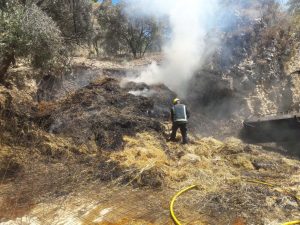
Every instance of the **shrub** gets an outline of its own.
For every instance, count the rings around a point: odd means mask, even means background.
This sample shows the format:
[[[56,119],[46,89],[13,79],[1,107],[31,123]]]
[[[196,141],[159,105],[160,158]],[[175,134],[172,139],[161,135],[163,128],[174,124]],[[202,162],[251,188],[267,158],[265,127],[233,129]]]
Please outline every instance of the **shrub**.
[[[66,65],[67,59],[67,55],[64,46],[64,42],[60,31],[53,20],[49,17],[38,7],[34,4],[22,5],[15,0],[8,1],[5,7],[0,8],[0,80],[4,81],[4,77],[10,65],[15,59],[15,57],[28,57],[34,67],[46,70],[51,69],[62,68]]]
[[[130,52],[135,58],[142,57],[152,44],[159,39],[159,24],[154,18],[148,17],[144,17],[144,18],[126,14],[125,11],[126,3],[121,3],[114,5],[106,6],[100,9],[98,16],[98,20],[100,25],[103,39],[102,44],[105,52],[109,55],[115,55],[120,53],[124,53]]]

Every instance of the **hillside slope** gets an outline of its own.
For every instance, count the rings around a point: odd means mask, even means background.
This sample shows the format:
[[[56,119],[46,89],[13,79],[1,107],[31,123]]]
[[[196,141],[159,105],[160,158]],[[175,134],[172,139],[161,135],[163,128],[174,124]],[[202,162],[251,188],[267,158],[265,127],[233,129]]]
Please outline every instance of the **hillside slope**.
[[[194,184],[198,184],[198,190],[191,191],[176,202],[176,212],[181,220],[194,224],[279,224],[299,217],[300,161],[284,153],[277,153],[277,145],[260,146],[246,144],[234,137],[228,137],[222,141],[194,132],[190,133],[191,143],[185,147],[179,142],[171,143],[166,141],[170,125],[166,114],[170,101],[176,95],[163,85],[150,86],[143,84],[130,84],[120,86],[118,78],[107,77],[105,69],[103,73],[99,72],[88,85],[76,87],[73,91],[53,101],[36,103],[36,87],[33,80],[27,78],[25,88],[21,91],[14,81],[9,89],[1,86],[0,97],[1,132],[0,175],[1,179],[0,200],[0,224],[133,224],[172,224],[168,210],[169,199],[181,188]],[[146,97],[133,95],[131,91],[141,91],[145,89],[152,90],[152,95]],[[260,182],[267,182],[270,186]]]

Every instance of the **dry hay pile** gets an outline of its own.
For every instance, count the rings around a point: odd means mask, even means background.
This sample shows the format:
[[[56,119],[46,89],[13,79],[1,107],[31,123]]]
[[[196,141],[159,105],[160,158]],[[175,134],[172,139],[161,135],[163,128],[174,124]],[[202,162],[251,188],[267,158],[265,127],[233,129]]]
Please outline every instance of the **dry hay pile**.
[[[128,173],[134,173],[128,183],[148,186],[167,190],[174,193],[178,190],[192,184],[197,184],[199,189],[186,194],[177,201],[176,210],[183,222],[190,224],[195,221],[201,221],[205,224],[235,224],[237,220],[242,224],[267,224],[290,220],[299,217],[299,202],[295,196],[300,196],[299,186],[300,163],[296,160],[286,158],[279,154],[267,152],[260,147],[253,145],[245,145],[239,139],[231,138],[221,142],[212,138],[194,139],[190,145],[182,146],[175,143],[166,143],[151,133],[142,133],[132,137],[126,137],[124,151],[112,153],[109,160],[123,166]],[[276,186],[268,186],[269,182]],[[260,181],[267,182],[267,184],[259,183]]]
[[[154,106],[152,110],[149,112],[151,116],[160,119],[167,119],[168,121],[170,114],[170,108],[169,108],[172,101],[177,95],[167,87],[165,85],[161,84],[152,85],[148,85],[144,83],[138,83],[127,81],[124,79],[121,84],[122,88],[126,91],[134,95],[139,96],[143,96],[149,98],[154,102]]]
[[[104,78],[81,89],[64,99],[54,102],[42,102],[37,104],[34,100],[36,90],[23,92],[14,87],[10,89],[0,86],[0,187],[0,221],[25,214],[36,204],[48,198],[66,195],[78,188],[89,183],[114,181],[129,185],[159,187],[162,183],[162,176],[157,180],[149,181],[152,176],[152,172],[145,176],[145,172],[141,181],[137,181],[139,170],[133,167],[129,169],[124,165],[109,160],[111,150],[121,150],[124,146],[126,137],[133,136],[140,131],[149,131],[159,135],[163,142],[164,128],[158,120],[152,118],[149,112],[153,110],[153,100],[140,96],[135,96],[120,88],[117,79]]]
[[[46,130],[56,134],[61,134],[68,137],[72,137],[75,142],[79,144],[95,142],[99,148],[109,150],[121,149],[123,145],[123,135],[133,135],[138,132],[147,131],[153,131],[163,134],[163,128],[157,119],[151,119],[151,112],[154,107],[154,103],[151,99],[141,96],[135,96],[120,88],[117,80],[110,78],[103,78],[79,90],[64,100],[60,101],[52,111],[44,112],[39,115],[39,119]]]
[[[21,104],[16,101],[22,97],[11,91],[3,90],[0,94],[0,141],[0,173],[1,181],[0,204],[0,218],[10,218],[26,214],[31,207],[49,197],[63,196],[73,191],[75,186],[82,186],[92,183],[112,183],[117,186],[149,187],[155,189],[164,190],[168,193],[174,193],[179,189],[196,183],[200,188],[178,200],[176,207],[181,219],[195,224],[233,224],[237,221],[245,221],[244,224],[274,224],[299,217],[299,206],[295,196],[300,194],[300,166],[299,161],[285,157],[277,153],[267,152],[262,148],[254,145],[246,145],[233,137],[222,142],[211,138],[192,138],[191,144],[185,146],[165,141],[165,129],[161,122],[163,117],[153,119],[151,113],[155,108],[155,103],[149,98],[129,94],[127,90],[121,88],[115,79],[105,78],[86,86],[68,97],[57,102],[43,103],[35,105],[25,99]],[[273,187],[261,184],[247,182],[247,179],[263,180],[277,185]],[[161,99],[161,106],[166,109],[167,100]]]

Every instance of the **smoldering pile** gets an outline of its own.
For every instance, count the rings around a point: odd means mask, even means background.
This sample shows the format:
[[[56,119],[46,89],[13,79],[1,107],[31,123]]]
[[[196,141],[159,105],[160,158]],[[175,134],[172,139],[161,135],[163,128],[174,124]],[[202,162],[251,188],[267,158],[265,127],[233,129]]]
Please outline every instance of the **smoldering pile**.
[[[176,96],[176,94],[163,84],[148,85],[144,83],[127,82],[123,85],[123,89],[136,96],[141,96],[145,97],[150,98],[153,100],[154,104],[152,111],[148,112],[154,117],[160,119],[168,119],[169,117],[169,108],[172,101]]]
[[[141,87],[149,89],[151,87],[131,83],[127,84],[125,88],[121,88],[117,79],[111,78],[102,78],[80,89],[65,99],[58,102],[52,110],[41,112],[37,115],[43,123],[42,125],[46,130],[56,134],[60,134],[72,138],[78,145],[92,141],[102,149],[110,150],[123,148],[123,135],[133,135],[138,132],[149,131],[153,131],[163,134],[164,128],[160,122],[167,116],[165,114],[168,109],[168,105],[174,94],[166,88],[165,89],[161,86],[156,86],[151,89],[156,94],[149,98],[138,95],[130,94],[130,91],[138,91]]]

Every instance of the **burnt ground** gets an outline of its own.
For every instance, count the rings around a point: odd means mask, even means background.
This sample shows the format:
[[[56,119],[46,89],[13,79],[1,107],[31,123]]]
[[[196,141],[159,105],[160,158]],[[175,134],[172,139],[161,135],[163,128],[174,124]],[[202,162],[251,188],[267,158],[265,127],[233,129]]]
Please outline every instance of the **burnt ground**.
[[[55,101],[42,101],[38,103],[34,101],[36,99],[35,90],[29,88],[21,91],[13,85],[10,89],[0,86],[0,175],[1,179],[0,206],[0,221],[9,219],[24,215],[37,204],[47,199],[67,195],[83,185],[93,182],[110,182],[118,178],[121,183],[129,183],[135,186],[158,187],[162,185],[162,174],[154,169],[147,171],[139,177],[139,169],[125,167],[116,162],[110,162],[110,152],[123,150],[125,142],[124,136],[134,136],[138,133],[149,132],[156,136],[160,142],[165,142],[165,129],[162,123],[167,118],[163,112],[168,111],[168,104],[174,95],[171,91],[162,85],[155,88],[156,99],[159,99],[159,91],[167,92],[172,97],[155,102],[153,99],[128,93],[129,91],[138,89],[138,85],[132,85],[126,88],[121,88],[118,80],[114,78],[103,77]]]
[[[62,100],[55,103],[46,110],[42,110],[37,109],[35,120],[48,132],[65,136],[70,137],[79,145],[83,144],[89,141],[94,141],[99,148],[109,150],[113,150],[122,149],[124,135],[134,135],[138,132],[153,131],[161,135],[164,135],[164,128],[161,123],[168,118],[168,105],[174,95],[169,89],[162,85],[158,86],[150,87],[144,84],[128,84],[125,88],[121,88],[117,79],[105,77],[107,78],[101,78],[78,90],[73,94]],[[137,91],[142,87],[148,91],[152,90],[153,98],[149,98],[139,95],[130,94],[130,91]]]
[[[175,94],[163,85],[150,86],[143,84],[128,83],[120,87],[119,78],[102,77],[86,85],[77,87],[73,92],[51,101],[34,102],[36,91],[20,90],[14,86],[10,89],[0,87],[0,179],[0,221],[4,222],[35,213],[37,217],[43,219],[42,214],[48,213],[48,207],[58,199],[68,199],[79,190],[86,192],[88,186],[116,188],[116,194],[111,198],[105,197],[108,203],[122,211],[121,220],[114,223],[107,217],[104,224],[166,224],[162,221],[170,221],[168,213],[168,204],[171,197],[178,190],[195,182],[201,188],[196,192],[191,192],[176,205],[176,212],[183,221],[197,221],[191,224],[202,224],[198,221],[206,221],[205,224],[269,224],[265,221],[279,222],[293,219],[299,215],[299,205],[295,196],[299,194],[299,162],[284,155],[267,152],[257,146],[245,144],[235,139],[221,142],[211,138],[193,138],[191,145],[182,146],[177,143],[166,143],[165,137],[166,133],[164,123],[168,118],[169,105]],[[99,214],[106,208],[100,202],[104,194],[99,192],[93,203],[86,199],[75,197],[75,202],[80,199],[80,205],[86,207],[77,211],[85,218],[85,212],[93,212],[87,223],[96,223]],[[201,125],[208,131],[220,130],[224,133],[231,128],[204,115],[199,115]],[[266,186],[259,186],[244,182],[243,177],[277,183],[276,187],[271,190]],[[135,215],[134,203],[146,214]],[[120,197],[122,202],[127,198],[135,201],[115,205]],[[191,125],[198,125],[197,115],[193,114]],[[144,199],[138,197],[149,193],[145,189],[151,189],[151,195]],[[100,205],[96,215],[89,207]],[[131,219],[124,214],[132,208]],[[74,203],[64,206],[72,211]],[[162,214],[154,214],[160,206]],[[61,210],[61,206],[52,210],[50,206],[50,211]],[[125,196],[119,192],[126,189]],[[110,215],[115,218],[119,215]]]

